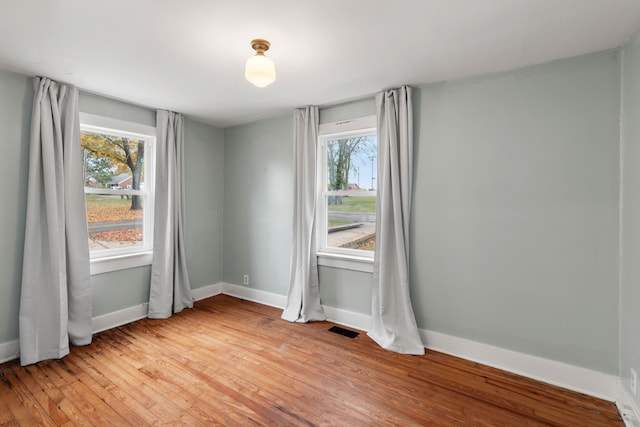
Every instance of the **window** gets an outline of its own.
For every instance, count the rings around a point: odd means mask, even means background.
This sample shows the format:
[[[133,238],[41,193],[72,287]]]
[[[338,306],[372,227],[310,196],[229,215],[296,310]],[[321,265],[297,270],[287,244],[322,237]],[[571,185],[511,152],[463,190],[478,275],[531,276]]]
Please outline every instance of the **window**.
[[[319,170],[317,224],[318,252],[320,256],[332,256],[345,259],[358,259],[371,263],[375,249],[376,225],[377,152],[377,138],[375,126],[375,116],[321,126],[318,147],[318,162]]]
[[[92,274],[150,264],[153,244],[153,203],[155,128],[137,124],[85,114],[81,114],[81,146],[83,158],[84,186]]]

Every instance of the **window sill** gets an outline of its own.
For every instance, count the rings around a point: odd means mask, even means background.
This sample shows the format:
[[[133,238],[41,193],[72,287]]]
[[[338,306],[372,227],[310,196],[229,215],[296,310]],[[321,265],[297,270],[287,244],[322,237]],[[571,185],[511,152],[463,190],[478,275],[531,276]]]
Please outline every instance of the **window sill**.
[[[139,253],[122,255],[100,258],[92,259],[90,262],[90,274],[94,275],[121,270],[131,268],[149,265],[152,263],[153,251]]]
[[[364,257],[360,257],[349,255],[336,254],[323,252],[317,254],[318,265],[321,266],[345,269],[363,272],[372,273],[373,271],[373,258]]]

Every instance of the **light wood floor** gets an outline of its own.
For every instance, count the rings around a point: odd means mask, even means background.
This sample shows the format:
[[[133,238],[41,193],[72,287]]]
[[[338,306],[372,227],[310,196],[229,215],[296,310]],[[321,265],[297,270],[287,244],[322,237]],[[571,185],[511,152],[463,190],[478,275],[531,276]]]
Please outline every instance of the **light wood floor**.
[[[15,361],[0,365],[0,425],[217,425],[253,425],[286,426],[292,425],[383,426],[437,425],[454,426],[482,425],[499,426],[547,425],[578,426],[623,425],[614,404],[432,351],[421,357],[395,354],[381,349],[363,333],[353,340],[327,331],[331,323],[291,324],[280,319],[281,310],[224,296],[217,296],[196,303],[194,310],[187,310],[167,320],[143,320],[98,334],[90,346],[73,348],[70,355],[59,361],[47,361],[23,368]]]

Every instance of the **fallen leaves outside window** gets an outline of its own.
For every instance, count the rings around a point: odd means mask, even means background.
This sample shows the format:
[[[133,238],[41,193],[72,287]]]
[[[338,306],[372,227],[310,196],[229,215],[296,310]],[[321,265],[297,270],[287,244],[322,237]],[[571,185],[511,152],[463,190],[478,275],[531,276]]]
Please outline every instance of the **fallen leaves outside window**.
[[[135,220],[143,218],[143,210],[131,210],[127,205],[96,205],[90,206],[87,206],[87,223],[93,223],[108,222],[128,220]]]
[[[94,240],[103,241],[120,241],[125,242],[142,241],[143,236],[142,229],[138,228],[137,229],[117,230],[92,233],[89,234],[90,239]]]

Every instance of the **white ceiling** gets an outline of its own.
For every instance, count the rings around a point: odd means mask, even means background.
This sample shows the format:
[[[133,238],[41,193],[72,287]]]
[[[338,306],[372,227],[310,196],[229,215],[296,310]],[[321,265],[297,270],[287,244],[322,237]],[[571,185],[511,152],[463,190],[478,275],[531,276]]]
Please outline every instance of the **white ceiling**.
[[[82,89],[154,108],[170,109],[221,128],[288,113],[295,107],[312,104],[319,105],[361,97],[400,84],[420,84],[503,70],[623,45],[640,23],[640,0],[232,0],[0,0],[0,67],[30,75],[42,75],[73,84]],[[250,44],[252,38],[266,38],[273,44],[268,54],[276,64],[277,82],[260,90],[244,80],[244,61],[253,54]]]

